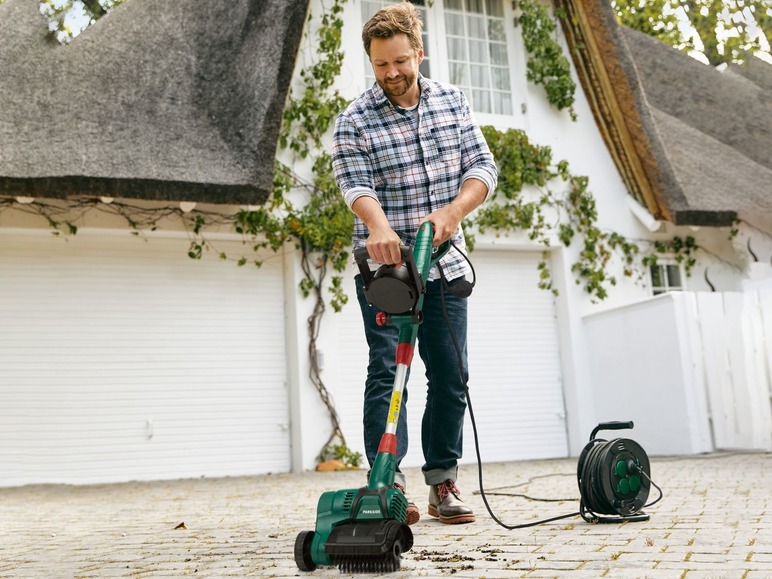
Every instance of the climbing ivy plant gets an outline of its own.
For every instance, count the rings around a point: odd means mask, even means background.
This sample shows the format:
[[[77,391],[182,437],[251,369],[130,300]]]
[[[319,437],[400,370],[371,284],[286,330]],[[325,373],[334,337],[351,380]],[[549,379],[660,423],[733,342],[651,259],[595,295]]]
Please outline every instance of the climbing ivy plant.
[[[313,180],[306,203],[298,207],[287,200],[286,193],[299,184],[285,179],[278,179],[266,219],[270,219],[270,212],[281,208],[283,229],[295,242],[301,253],[301,264],[304,276],[300,286],[304,296],[313,295],[314,309],[307,322],[309,342],[310,377],[330,415],[332,430],[319,455],[320,461],[331,455],[344,458],[348,466],[358,466],[361,456],[349,450],[334,406],[322,378],[318,364],[317,339],[326,307],[324,293],[326,287],[332,294],[331,306],[338,312],[348,299],[343,291],[341,272],[347,267],[353,227],[353,216],[340,195],[332,173],[331,158],[322,142],[337,115],[348,103],[333,86],[340,73],[343,57],[341,49],[343,0],[335,0],[321,16],[320,25],[316,32],[315,58],[311,65],[301,70],[302,88],[290,97],[285,108],[279,144],[303,159],[312,158]],[[259,236],[261,223],[258,219],[258,227],[249,230],[251,235]],[[280,165],[278,175],[289,175],[288,168]],[[328,283],[326,278],[330,267],[336,272]]]
[[[573,120],[577,119],[574,107],[576,84],[571,77],[569,62],[555,38],[557,29],[554,17],[546,5],[530,0],[520,0],[519,5],[521,12],[519,19],[525,48],[528,54],[527,63],[527,80],[544,87],[548,101],[560,110],[567,110]]]
[[[548,264],[548,249],[555,240],[568,247],[575,242],[582,244],[577,260],[572,266],[578,284],[582,284],[595,301],[607,298],[609,286],[616,285],[617,279],[608,273],[608,263],[615,251],[623,256],[624,275],[632,277],[639,248],[617,233],[602,231],[597,225],[597,210],[595,200],[588,188],[588,177],[571,175],[567,161],[553,162],[551,147],[532,144],[523,130],[500,131],[488,126],[481,128],[497,162],[499,178],[495,201],[482,207],[468,225],[483,233],[489,230],[498,235],[505,235],[519,230],[525,232],[529,238],[546,248],[539,263],[540,279],[539,286],[557,295]]]

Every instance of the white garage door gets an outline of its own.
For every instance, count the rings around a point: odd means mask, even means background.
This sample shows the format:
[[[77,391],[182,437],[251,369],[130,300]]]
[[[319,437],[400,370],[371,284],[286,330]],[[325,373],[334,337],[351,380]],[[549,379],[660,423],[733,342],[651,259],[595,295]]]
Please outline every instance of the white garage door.
[[[50,236],[0,234],[0,441],[0,486],[42,482],[87,483],[186,477],[238,475],[290,470],[281,258],[268,259],[260,270],[222,262],[212,254],[197,262],[187,258],[187,239],[145,239],[81,232],[67,240]],[[240,245],[221,241],[218,249],[240,255]]]
[[[480,437],[481,454],[484,462],[563,457],[568,456],[566,425],[554,298],[550,293],[538,288],[538,253],[528,252],[476,250],[471,256],[479,279],[469,304],[469,336],[470,392]],[[367,350],[358,309],[353,296],[353,281],[347,291],[353,298],[340,315],[338,325],[342,339],[338,348],[342,358],[341,383],[334,394],[348,445],[362,452],[362,395],[367,363]],[[424,369],[420,357],[415,355],[409,388],[409,433],[412,441],[403,466],[419,466],[423,464],[420,440],[420,420],[425,402]],[[463,463],[475,462],[473,434],[467,413]]]

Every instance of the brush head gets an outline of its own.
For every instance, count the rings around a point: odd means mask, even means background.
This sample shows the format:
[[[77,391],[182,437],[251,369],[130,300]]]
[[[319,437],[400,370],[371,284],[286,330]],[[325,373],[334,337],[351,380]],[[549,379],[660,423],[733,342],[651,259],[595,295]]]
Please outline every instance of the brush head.
[[[377,521],[355,522],[344,523],[335,527],[325,543],[325,550],[335,565],[344,573],[360,573],[393,572],[399,570],[402,553],[412,548],[413,536],[408,526],[404,523],[391,519],[383,519]]]

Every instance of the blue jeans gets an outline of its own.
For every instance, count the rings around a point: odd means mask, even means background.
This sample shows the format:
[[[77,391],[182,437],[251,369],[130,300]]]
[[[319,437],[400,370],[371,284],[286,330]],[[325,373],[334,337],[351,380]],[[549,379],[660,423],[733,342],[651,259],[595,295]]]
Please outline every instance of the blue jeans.
[[[441,281],[429,281],[423,303],[423,320],[418,331],[418,352],[426,367],[427,395],[421,430],[423,455],[425,462],[422,468],[426,484],[435,485],[449,479],[456,481],[458,459],[462,456],[464,418],[466,407],[465,387],[468,377],[467,354],[467,301],[444,291],[444,300],[449,320],[461,351],[464,376],[460,376],[456,351],[442,310]],[[367,377],[365,384],[363,421],[365,450],[368,462],[372,466],[386,423],[395,374],[398,330],[395,326],[378,326],[376,322],[377,309],[369,305],[364,295],[362,278],[358,274],[355,279],[357,295],[363,317],[365,334],[369,347],[369,359]],[[404,459],[408,446],[407,411],[408,391],[406,386],[397,429],[397,465]],[[397,472],[396,482],[404,484],[404,476]]]

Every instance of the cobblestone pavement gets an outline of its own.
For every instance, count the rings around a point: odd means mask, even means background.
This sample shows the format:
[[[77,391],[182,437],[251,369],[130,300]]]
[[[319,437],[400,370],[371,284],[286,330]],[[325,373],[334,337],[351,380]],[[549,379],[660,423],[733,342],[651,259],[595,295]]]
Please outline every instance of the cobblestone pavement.
[[[363,471],[351,471],[87,486],[41,485],[0,490],[0,578],[215,577],[341,577],[337,569],[326,567],[310,573],[299,573],[293,558],[294,539],[301,530],[314,530],[316,502],[322,491],[359,487],[365,482]],[[651,458],[651,478],[663,488],[664,498],[648,510],[650,521],[589,525],[578,516],[519,530],[507,530],[496,524],[486,511],[477,489],[477,467],[462,466],[459,483],[464,499],[477,511],[477,523],[456,526],[440,524],[425,513],[427,492],[418,470],[407,470],[409,493],[422,510],[422,518],[414,527],[415,547],[404,555],[401,570],[390,577],[584,577],[679,578],[735,577],[745,579],[772,578],[772,453],[729,453],[685,458]],[[483,474],[489,502],[497,517],[509,526],[578,511],[575,459],[485,464]],[[566,499],[556,503],[533,499]],[[658,496],[653,488],[649,500]]]

